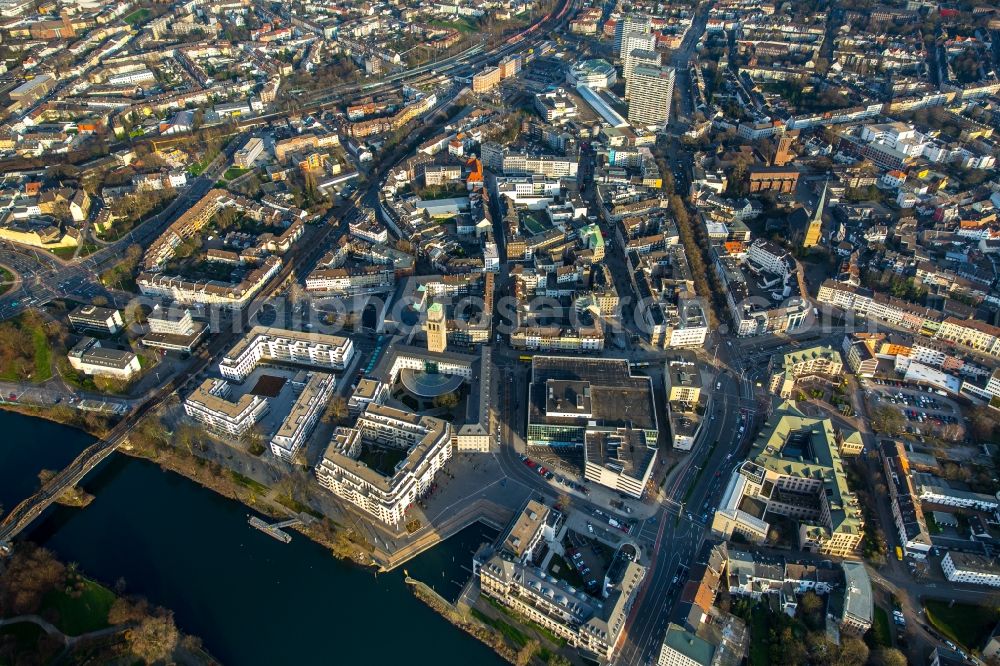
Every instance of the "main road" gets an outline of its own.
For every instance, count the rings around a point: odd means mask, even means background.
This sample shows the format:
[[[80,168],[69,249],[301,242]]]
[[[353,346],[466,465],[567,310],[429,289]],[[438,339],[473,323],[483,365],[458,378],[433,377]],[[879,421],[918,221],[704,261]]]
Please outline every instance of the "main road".
[[[663,506],[657,515],[650,519],[644,529],[657,534],[656,544],[643,586],[630,614],[626,634],[619,648],[617,664],[646,664],[658,654],[666,628],[689,570],[696,561],[706,537],[714,510],[734,468],[744,457],[754,434],[758,411],[752,384],[743,371],[743,358],[739,347],[721,341],[711,363],[718,363],[718,373],[712,386],[710,403],[705,413],[706,422],[692,451],[669,475],[664,490]]]

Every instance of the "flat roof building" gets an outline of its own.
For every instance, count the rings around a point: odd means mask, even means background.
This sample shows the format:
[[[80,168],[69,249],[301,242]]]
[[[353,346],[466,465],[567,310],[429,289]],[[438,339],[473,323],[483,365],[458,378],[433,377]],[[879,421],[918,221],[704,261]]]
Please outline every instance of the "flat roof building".
[[[657,659],[657,666],[712,666],[715,648],[711,643],[684,629],[679,625],[671,623],[667,629],[660,652]]]
[[[844,560],[841,564],[845,577],[845,590],[840,618],[842,628],[858,635],[863,635],[869,630],[873,622],[873,603],[871,579],[863,563]]]
[[[488,345],[483,345],[477,354],[464,354],[451,351],[435,352],[403,344],[395,339],[387,345],[387,349],[374,369],[361,380],[349,403],[353,411],[359,411],[372,402],[383,404],[389,392],[398,382],[408,391],[417,397],[426,392],[430,397],[442,389],[455,390],[463,381],[468,387],[464,401],[465,407],[464,414],[456,414],[452,422],[453,443],[457,451],[489,453],[490,449],[490,399],[493,373],[492,350]]]
[[[527,437],[529,445],[558,447],[563,446],[583,446],[586,431],[616,432],[620,429],[642,430],[646,444],[655,448],[658,440],[658,429],[651,377],[632,376],[627,360],[545,356],[536,355],[532,359],[531,379],[528,390],[528,416]]]
[[[241,437],[251,429],[269,409],[267,399],[262,396],[245,393],[236,401],[230,401],[231,387],[225,380],[217,378],[206,378],[201,385],[185,398],[183,405],[185,414],[215,431],[236,438]]]
[[[665,376],[668,401],[677,401],[697,404],[701,395],[702,384],[699,364],[696,355],[691,352],[675,351],[668,352],[668,356],[665,366]]]
[[[1000,566],[995,559],[991,559],[980,555],[955,551],[948,551],[941,562],[942,569],[949,581],[956,582],[1000,587]]]
[[[591,59],[578,62],[572,65],[567,72],[566,81],[578,87],[582,86],[592,89],[604,89],[614,85],[617,79],[615,68],[605,60],[597,59]]]
[[[83,305],[74,309],[68,316],[68,320],[75,330],[82,332],[94,332],[114,334],[120,331],[125,325],[120,311],[110,308],[100,307],[92,305]]]
[[[50,74],[41,74],[24,82],[9,92],[9,97],[13,101],[25,104],[29,104],[43,97],[56,86],[56,80],[54,76]]]
[[[561,517],[561,513],[530,497],[522,510],[511,524],[500,540],[500,548],[504,553],[521,562],[527,562],[531,561],[543,540],[551,540],[555,538],[556,529]]]
[[[220,361],[219,370],[224,377],[242,382],[261,361],[290,363],[331,370],[345,370],[354,356],[353,343],[349,338],[324,334],[303,332],[255,325]]]
[[[633,125],[647,127],[653,126],[662,127],[669,122],[675,76],[675,69],[671,67],[657,67],[641,64],[634,67],[629,82],[629,95],[628,119]]]
[[[194,321],[190,310],[186,308],[165,308],[157,304],[146,318],[150,331],[141,338],[144,346],[176,351],[190,352],[207,332],[207,326],[201,322]]]
[[[653,447],[647,445],[644,431],[625,428],[619,428],[613,431],[588,430],[585,434],[584,444],[585,466],[585,478],[637,499],[642,497],[655,465],[656,453],[655,442]]]
[[[308,374],[308,379],[292,406],[290,412],[283,420],[270,442],[271,451],[277,457],[290,462],[308,437],[326,408],[336,384],[334,376],[328,373],[313,372]]]

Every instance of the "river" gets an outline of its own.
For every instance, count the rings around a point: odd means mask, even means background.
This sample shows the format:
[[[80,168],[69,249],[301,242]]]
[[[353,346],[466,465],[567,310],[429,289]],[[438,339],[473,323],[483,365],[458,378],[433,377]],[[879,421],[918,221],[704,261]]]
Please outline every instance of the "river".
[[[291,544],[282,544],[247,525],[247,508],[151,463],[116,454],[86,478],[82,486],[97,498],[85,510],[54,507],[23,536],[52,549],[65,562],[77,562],[84,572],[110,586],[123,577],[127,592],[143,595],[153,603],[172,609],[181,630],[201,637],[207,650],[225,664],[381,664],[412,663],[416,655],[443,664],[506,664],[486,646],[457,629],[413,596],[403,581],[402,569],[379,576],[332,558],[325,549],[294,532]],[[42,469],[59,469],[93,440],[76,429],[0,410],[0,495],[0,503],[9,509],[38,486],[37,473]],[[496,532],[477,524],[405,565],[410,574],[432,585],[447,598],[455,595],[454,581],[467,578],[471,552],[480,541],[494,537]]]

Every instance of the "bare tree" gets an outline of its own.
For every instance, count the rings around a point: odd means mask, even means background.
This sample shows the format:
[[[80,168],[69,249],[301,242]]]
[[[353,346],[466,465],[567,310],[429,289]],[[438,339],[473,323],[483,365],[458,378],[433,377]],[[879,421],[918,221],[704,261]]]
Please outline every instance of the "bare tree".
[[[348,409],[347,402],[342,396],[336,396],[329,403],[323,416],[323,420],[328,423],[336,425],[342,422],[348,415]]]
[[[173,652],[179,640],[179,632],[174,622],[172,614],[168,613],[158,617],[148,617],[142,621],[135,627],[126,631],[126,638],[131,652],[137,657],[150,664],[167,659]]]

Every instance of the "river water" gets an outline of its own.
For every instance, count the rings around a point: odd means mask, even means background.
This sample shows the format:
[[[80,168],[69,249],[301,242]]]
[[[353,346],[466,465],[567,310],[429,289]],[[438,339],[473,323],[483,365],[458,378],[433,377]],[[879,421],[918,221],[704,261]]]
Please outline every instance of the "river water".
[[[201,637],[207,650],[226,665],[422,663],[494,665],[504,663],[492,650],[454,627],[413,596],[404,583],[402,568],[380,576],[334,559],[324,548],[293,532],[293,542],[284,545],[247,525],[247,508],[149,462],[116,454],[86,478],[82,486],[97,498],[86,509],[52,508],[22,536],[54,550],[64,562],[77,562],[84,572],[110,586],[123,577],[127,590],[173,610],[178,624],[184,631]],[[35,489],[39,470],[61,468],[92,441],[92,437],[74,429],[0,410],[0,503],[9,509]],[[492,529],[476,524],[404,566],[409,572],[450,599],[468,575],[472,552],[480,542],[496,537]]]

